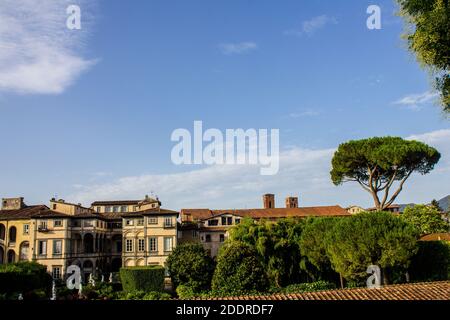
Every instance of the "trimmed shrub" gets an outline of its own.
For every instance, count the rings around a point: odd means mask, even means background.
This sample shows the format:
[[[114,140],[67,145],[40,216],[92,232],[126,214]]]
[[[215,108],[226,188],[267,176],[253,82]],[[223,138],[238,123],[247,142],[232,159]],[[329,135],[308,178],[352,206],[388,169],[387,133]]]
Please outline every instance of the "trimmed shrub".
[[[140,291],[134,291],[132,292],[123,292],[120,297],[121,300],[167,300],[171,299],[171,296],[167,293],[155,291],[148,292]]]
[[[217,265],[213,276],[212,285],[213,291],[222,294],[233,294],[237,292],[256,291],[265,291],[268,287],[268,280],[262,264],[258,259],[258,253],[252,247],[241,242],[232,242],[224,245],[221,249],[217,258]]]
[[[200,293],[189,285],[180,285],[176,288],[176,292],[179,299],[190,299],[194,297]]]
[[[146,267],[126,267],[120,269],[120,275],[122,286],[124,291],[128,292],[141,291],[147,292],[154,291],[158,291],[160,292],[164,290],[164,286],[165,272],[164,268],[160,266],[148,266]]]
[[[210,288],[214,267],[214,262],[202,245],[197,243],[185,243],[177,246],[169,256],[167,260],[167,267],[173,283],[174,287],[178,287],[180,285],[184,285],[189,286],[192,290],[197,291],[205,290]]]
[[[293,284],[286,287],[281,290],[282,292],[287,294],[292,293],[312,292],[314,291],[329,290],[336,289],[336,287],[334,283],[332,283],[324,281],[319,281],[310,283]]]
[[[42,294],[37,295],[32,293],[33,291],[46,293],[50,291],[52,279],[46,267],[35,262],[20,262],[18,263],[0,265],[0,292],[9,295],[13,293],[21,293],[25,296],[28,295],[34,298],[39,298]]]
[[[428,281],[445,280],[450,279],[450,244],[443,241],[419,241],[419,249],[417,254],[412,259],[411,265],[409,269],[410,276],[412,281]]]

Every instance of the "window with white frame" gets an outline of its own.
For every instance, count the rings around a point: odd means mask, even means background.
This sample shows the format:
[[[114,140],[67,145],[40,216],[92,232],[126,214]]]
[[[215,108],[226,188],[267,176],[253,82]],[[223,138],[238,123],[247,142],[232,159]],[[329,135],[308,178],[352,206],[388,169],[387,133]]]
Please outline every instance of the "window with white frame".
[[[156,217],[149,217],[148,220],[148,224],[158,224],[158,218]]]
[[[173,238],[171,237],[164,237],[164,250],[165,252],[169,252],[172,251],[173,245]]]
[[[61,255],[62,253],[62,240],[53,240],[53,254],[56,255]]]
[[[164,222],[164,226],[168,227],[172,227],[173,226],[172,219],[171,217],[165,217]]]
[[[149,240],[149,251],[152,252],[157,252],[157,238],[155,237],[150,237]]]
[[[137,220],[137,225],[139,226],[143,226],[144,224],[144,219],[142,218],[138,219]]]
[[[52,275],[53,279],[61,279],[61,266],[53,266],[52,269]]]
[[[47,221],[45,220],[41,220],[39,224],[39,227],[43,229],[47,229]]]
[[[47,241],[43,240],[39,240],[41,241],[38,241],[38,254],[41,255],[46,255],[47,253]]]
[[[121,212],[127,212],[128,211],[128,207],[126,206],[121,206]]]
[[[132,252],[133,250],[133,239],[126,239],[126,244],[125,242],[126,246],[126,252]]]
[[[141,252],[145,251],[145,239],[138,239],[138,251]]]
[[[23,234],[28,235],[29,233],[29,228],[30,228],[29,224],[24,224],[23,227]]]
[[[105,212],[108,213],[112,212],[111,211],[111,207],[110,206],[106,206],[105,208]]]
[[[113,212],[116,213],[120,212],[119,211],[119,206],[114,206],[113,208]]]
[[[54,220],[53,224],[55,228],[56,227],[62,227],[63,223],[62,224],[62,220]]]
[[[131,219],[127,219],[125,223],[126,223],[127,226],[133,226],[133,220]]]

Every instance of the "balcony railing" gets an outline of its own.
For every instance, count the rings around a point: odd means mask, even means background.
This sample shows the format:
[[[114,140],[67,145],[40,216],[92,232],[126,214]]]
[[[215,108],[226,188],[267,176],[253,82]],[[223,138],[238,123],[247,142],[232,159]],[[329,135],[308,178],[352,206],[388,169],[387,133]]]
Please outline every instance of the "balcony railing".
[[[38,232],[42,232],[44,233],[49,232],[49,230],[47,226],[38,226]]]

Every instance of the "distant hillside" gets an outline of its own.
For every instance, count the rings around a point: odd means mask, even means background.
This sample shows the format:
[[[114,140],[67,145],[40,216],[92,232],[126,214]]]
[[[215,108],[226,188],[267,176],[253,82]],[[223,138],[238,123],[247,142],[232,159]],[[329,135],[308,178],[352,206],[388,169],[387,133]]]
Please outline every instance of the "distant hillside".
[[[447,196],[443,198],[438,201],[440,207],[446,212],[450,210],[450,195]]]
[[[438,199],[439,207],[445,211],[445,212],[450,211],[450,195],[449,195],[445,197],[439,200]],[[414,203],[411,203],[407,204],[399,204],[400,208],[400,212],[403,212],[406,207],[411,206],[411,207],[415,205]]]

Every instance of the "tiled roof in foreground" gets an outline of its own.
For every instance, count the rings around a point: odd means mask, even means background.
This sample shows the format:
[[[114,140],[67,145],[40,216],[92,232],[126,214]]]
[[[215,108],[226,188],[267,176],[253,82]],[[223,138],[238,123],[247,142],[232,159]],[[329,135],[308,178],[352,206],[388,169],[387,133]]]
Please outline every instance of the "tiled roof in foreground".
[[[222,298],[203,298],[207,300],[450,300],[450,281],[440,281],[438,282],[430,282],[394,285],[389,285],[378,289],[358,288],[335,290],[330,290],[292,294],[278,294],[262,296],[246,296]]]

